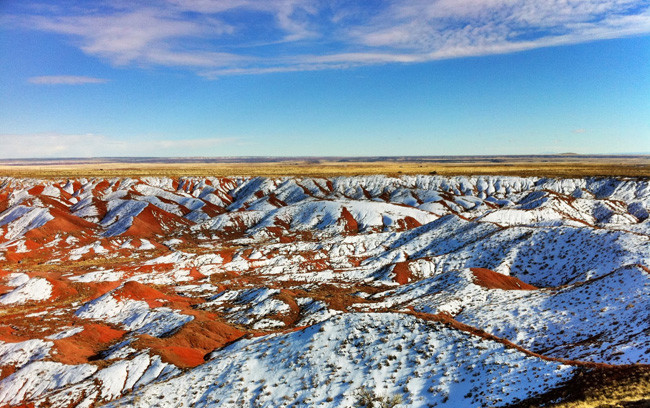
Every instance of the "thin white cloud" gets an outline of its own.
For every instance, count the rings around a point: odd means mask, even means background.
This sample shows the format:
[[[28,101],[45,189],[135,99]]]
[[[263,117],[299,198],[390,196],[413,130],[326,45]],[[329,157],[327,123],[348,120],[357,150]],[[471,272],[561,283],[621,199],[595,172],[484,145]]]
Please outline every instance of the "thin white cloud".
[[[650,34],[650,3],[646,0],[389,0],[374,2],[372,7],[360,7],[353,2],[313,0],[169,0],[158,2],[116,2],[112,8],[78,10],[67,13],[62,9],[7,18],[13,25],[66,35],[86,54],[104,59],[115,65],[156,65],[188,68],[205,77],[328,69],[343,69],[356,66],[391,63],[414,63],[442,59],[503,53],[637,35]]]
[[[178,41],[222,35],[232,31],[232,27],[214,18],[206,18],[195,21],[181,18],[165,10],[144,8],[127,11],[120,11],[105,15],[86,15],[47,17],[43,16],[32,16],[27,22],[36,29],[70,35],[74,37],[79,48],[87,54],[106,59],[116,65],[125,65],[135,63],[174,66],[214,66],[232,63],[242,59],[240,56],[200,49],[185,50],[183,46],[173,48],[172,44]]]
[[[75,85],[90,84],[105,83],[109,81],[103,78],[99,78],[83,76],[37,76],[28,78],[28,82],[33,84],[44,85]]]
[[[140,137],[119,140],[96,134],[36,133],[38,134],[0,134],[0,144],[4,147],[0,153],[0,158],[12,159],[17,158],[54,158],[77,157],[158,156],[199,156],[222,155],[224,149],[241,144],[240,138],[219,138],[171,139],[165,140],[151,139]]]

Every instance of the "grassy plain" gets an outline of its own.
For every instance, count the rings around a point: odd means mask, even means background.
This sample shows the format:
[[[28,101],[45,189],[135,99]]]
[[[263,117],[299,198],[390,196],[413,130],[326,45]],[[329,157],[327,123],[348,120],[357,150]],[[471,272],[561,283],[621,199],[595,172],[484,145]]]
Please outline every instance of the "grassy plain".
[[[275,177],[284,176],[325,177],[382,174],[391,175],[416,174],[463,175],[500,175],[554,177],[558,178],[599,176],[640,177],[650,177],[650,156],[555,156],[481,156],[469,157],[349,158],[292,158],[278,159],[274,158],[210,159],[195,158],[167,159],[77,159],[55,160],[0,160],[0,176],[47,178],[93,177],[194,176],[226,177],[231,176],[262,176]]]

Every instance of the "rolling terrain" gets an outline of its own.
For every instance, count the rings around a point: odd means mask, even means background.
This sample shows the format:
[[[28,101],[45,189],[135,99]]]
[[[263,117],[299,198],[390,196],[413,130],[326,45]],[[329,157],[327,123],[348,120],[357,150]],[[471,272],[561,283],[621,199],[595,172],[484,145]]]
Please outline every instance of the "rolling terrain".
[[[604,177],[556,178],[504,176],[401,175],[324,177],[174,177],[0,178],[0,406],[77,407],[107,406],[170,407],[341,407],[354,406],[367,397],[413,407],[550,406],[587,398],[597,377],[627,385],[623,394],[607,393],[612,403],[647,403],[650,386],[650,182],[647,178]]]

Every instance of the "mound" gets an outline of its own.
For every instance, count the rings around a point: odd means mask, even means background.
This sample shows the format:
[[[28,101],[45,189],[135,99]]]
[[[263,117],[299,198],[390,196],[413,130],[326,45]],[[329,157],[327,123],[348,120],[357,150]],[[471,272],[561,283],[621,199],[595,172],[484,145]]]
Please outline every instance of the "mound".
[[[491,270],[484,268],[470,268],[475,277],[474,282],[478,285],[490,289],[517,290],[533,290],[537,289],[536,287],[526,283],[517,278],[500,274]]]

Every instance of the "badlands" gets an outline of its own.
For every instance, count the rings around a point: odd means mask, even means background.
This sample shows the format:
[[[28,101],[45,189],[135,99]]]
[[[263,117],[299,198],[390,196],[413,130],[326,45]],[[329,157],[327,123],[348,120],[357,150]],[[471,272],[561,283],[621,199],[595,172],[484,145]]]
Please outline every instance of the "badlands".
[[[573,401],[595,401],[591,406],[648,407],[650,389],[650,183],[647,178],[606,177],[554,178],[505,176],[373,175],[330,177],[97,177],[61,179],[0,178],[0,406],[18,407],[372,407],[502,407],[565,406]]]

